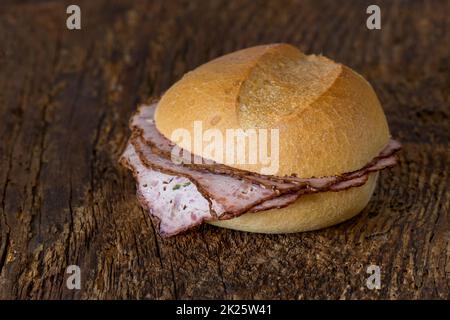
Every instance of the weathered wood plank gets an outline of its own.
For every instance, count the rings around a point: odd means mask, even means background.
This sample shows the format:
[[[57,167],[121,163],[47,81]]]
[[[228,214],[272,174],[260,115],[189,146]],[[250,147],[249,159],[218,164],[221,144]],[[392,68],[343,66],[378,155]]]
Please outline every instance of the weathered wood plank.
[[[149,298],[153,299],[182,298],[450,298],[449,147],[449,91],[450,5],[448,1],[382,1],[382,31],[370,31],[365,28],[365,9],[371,2],[287,1],[238,1],[128,1],[79,1],[82,11],[82,31],[70,31],[65,28],[66,3],[57,1],[23,2],[7,1],[0,4],[0,185],[0,298]],[[383,173],[373,199],[361,215],[340,225],[316,232],[288,235],[258,235],[218,229],[207,225],[172,239],[161,239],[147,214],[137,204],[133,179],[116,162],[128,136],[127,121],[137,104],[160,94],[185,72],[214,57],[244,47],[269,42],[291,42],[307,52],[322,53],[359,71],[374,85],[387,114],[393,135],[405,143],[400,166]],[[366,268],[371,263],[382,267],[382,289],[374,292],[365,288]],[[80,265],[82,272],[82,290],[67,290],[65,268],[72,264]]]

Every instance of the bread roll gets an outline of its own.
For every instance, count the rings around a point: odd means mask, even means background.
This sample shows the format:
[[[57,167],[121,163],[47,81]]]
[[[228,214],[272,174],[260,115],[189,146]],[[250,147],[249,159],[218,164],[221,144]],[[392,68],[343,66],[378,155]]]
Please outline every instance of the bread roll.
[[[276,175],[281,176],[294,174],[304,178],[338,175],[360,169],[377,156],[389,140],[390,134],[386,119],[379,101],[370,84],[361,76],[349,68],[321,56],[304,54],[289,44],[269,44],[241,50],[213,60],[186,74],[165,93],[159,102],[155,115],[155,123],[159,131],[170,140],[174,130],[182,128],[193,134],[194,121],[202,121],[203,130],[218,129],[225,137],[227,129],[276,129],[279,133],[279,166]],[[281,233],[311,230],[331,225],[352,217],[364,208],[372,195],[378,174],[371,174],[367,183],[363,186],[339,192],[325,192],[301,197],[293,204],[285,208],[245,214],[232,220],[211,222],[215,225],[240,230],[256,232]],[[214,157],[212,159],[235,168],[261,173],[265,164],[259,162],[255,164],[230,162]],[[195,153],[192,143],[176,142],[183,148]],[[197,154],[206,158],[212,158],[210,154]],[[250,152],[251,145],[246,145],[246,152]]]

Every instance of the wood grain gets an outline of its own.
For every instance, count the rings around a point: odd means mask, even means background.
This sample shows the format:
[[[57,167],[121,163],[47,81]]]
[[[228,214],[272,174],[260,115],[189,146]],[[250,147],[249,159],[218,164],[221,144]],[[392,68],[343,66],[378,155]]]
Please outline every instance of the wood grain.
[[[188,298],[315,299],[387,299],[450,299],[449,140],[450,1],[375,1],[382,9],[382,30],[370,31],[365,27],[366,9],[373,1],[103,1],[77,1],[82,10],[82,30],[69,32],[65,26],[67,1],[1,1],[0,9],[0,299],[42,299],[133,298],[162,299]],[[253,45],[272,42],[291,42],[307,53],[322,53],[357,70],[372,83],[385,109],[393,135],[404,143],[399,167],[383,172],[373,199],[360,216],[337,226],[316,232],[286,235],[262,235],[237,232],[205,226],[174,238],[160,239],[149,217],[137,204],[133,178],[116,162],[129,134],[126,123],[137,104],[159,95],[187,71],[221,54]],[[366,267],[371,264],[380,265],[382,273],[382,288],[372,291],[365,287]],[[66,266],[78,264],[82,271],[82,290],[66,289]]]

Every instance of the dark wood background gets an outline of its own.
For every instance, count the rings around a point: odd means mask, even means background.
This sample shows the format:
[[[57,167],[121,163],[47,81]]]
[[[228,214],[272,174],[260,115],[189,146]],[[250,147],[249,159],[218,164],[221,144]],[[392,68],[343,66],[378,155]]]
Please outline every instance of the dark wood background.
[[[206,1],[4,1],[0,1],[0,298],[82,298],[147,298],[151,299],[200,298],[301,299],[318,298],[345,299],[450,298],[449,148],[450,84],[450,1]],[[321,53],[354,68],[372,83],[385,109],[393,135],[404,143],[399,166],[382,174],[373,199],[361,215],[337,226],[316,232],[285,235],[262,235],[237,232],[206,226],[171,239],[160,239],[148,215],[137,204],[133,178],[116,162],[129,134],[127,121],[137,104],[160,94],[187,71],[219,55],[253,45],[272,42],[290,42],[308,53]],[[66,5],[78,3],[82,11],[82,31],[66,30]],[[370,31],[365,26],[367,6],[373,3],[381,5],[382,30]],[[381,290],[372,290],[365,287],[366,269],[369,264],[379,264],[382,274]],[[82,290],[67,290],[65,267],[79,264],[82,274]]]

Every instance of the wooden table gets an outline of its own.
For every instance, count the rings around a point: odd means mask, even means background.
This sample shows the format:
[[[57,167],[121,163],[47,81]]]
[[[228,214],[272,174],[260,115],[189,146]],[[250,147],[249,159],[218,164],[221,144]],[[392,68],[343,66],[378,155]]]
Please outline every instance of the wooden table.
[[[450,298],[449,162],[450,1],[376,1],[381,7],[382,30],[368,30],[366,8],[372,1],[116,1],[4,1],[0,5],[0,298],[23,298],[144,298],[153,299],[198,298],[300,299],[319,298],[345,299]],[[404,143],[399,166],[383,172],[373,199],[361,215],[337,226],[315,232],[285,235],[264,235],[243,233],[206,226],[173,238],[163,239],[158,236],[147,213],[136,202],[134,179],[116,162],[129,136],[127,121],[137,104],[160,94],[187,71],[219,55],[253,45],[272,42],[290,42],[308,53],[321,53],[354,68],[372,83],[384,107],[393,135]],[[66,6],[72,3],[80,4],[82,14],[82,30],[67,30],[66,25]],[[371,290],[366,287],[367,267],[372,263],[381,267],[381,290]],[[81,272],[81,290],[69,290],[66,286],[68,265],[79,265]]]

